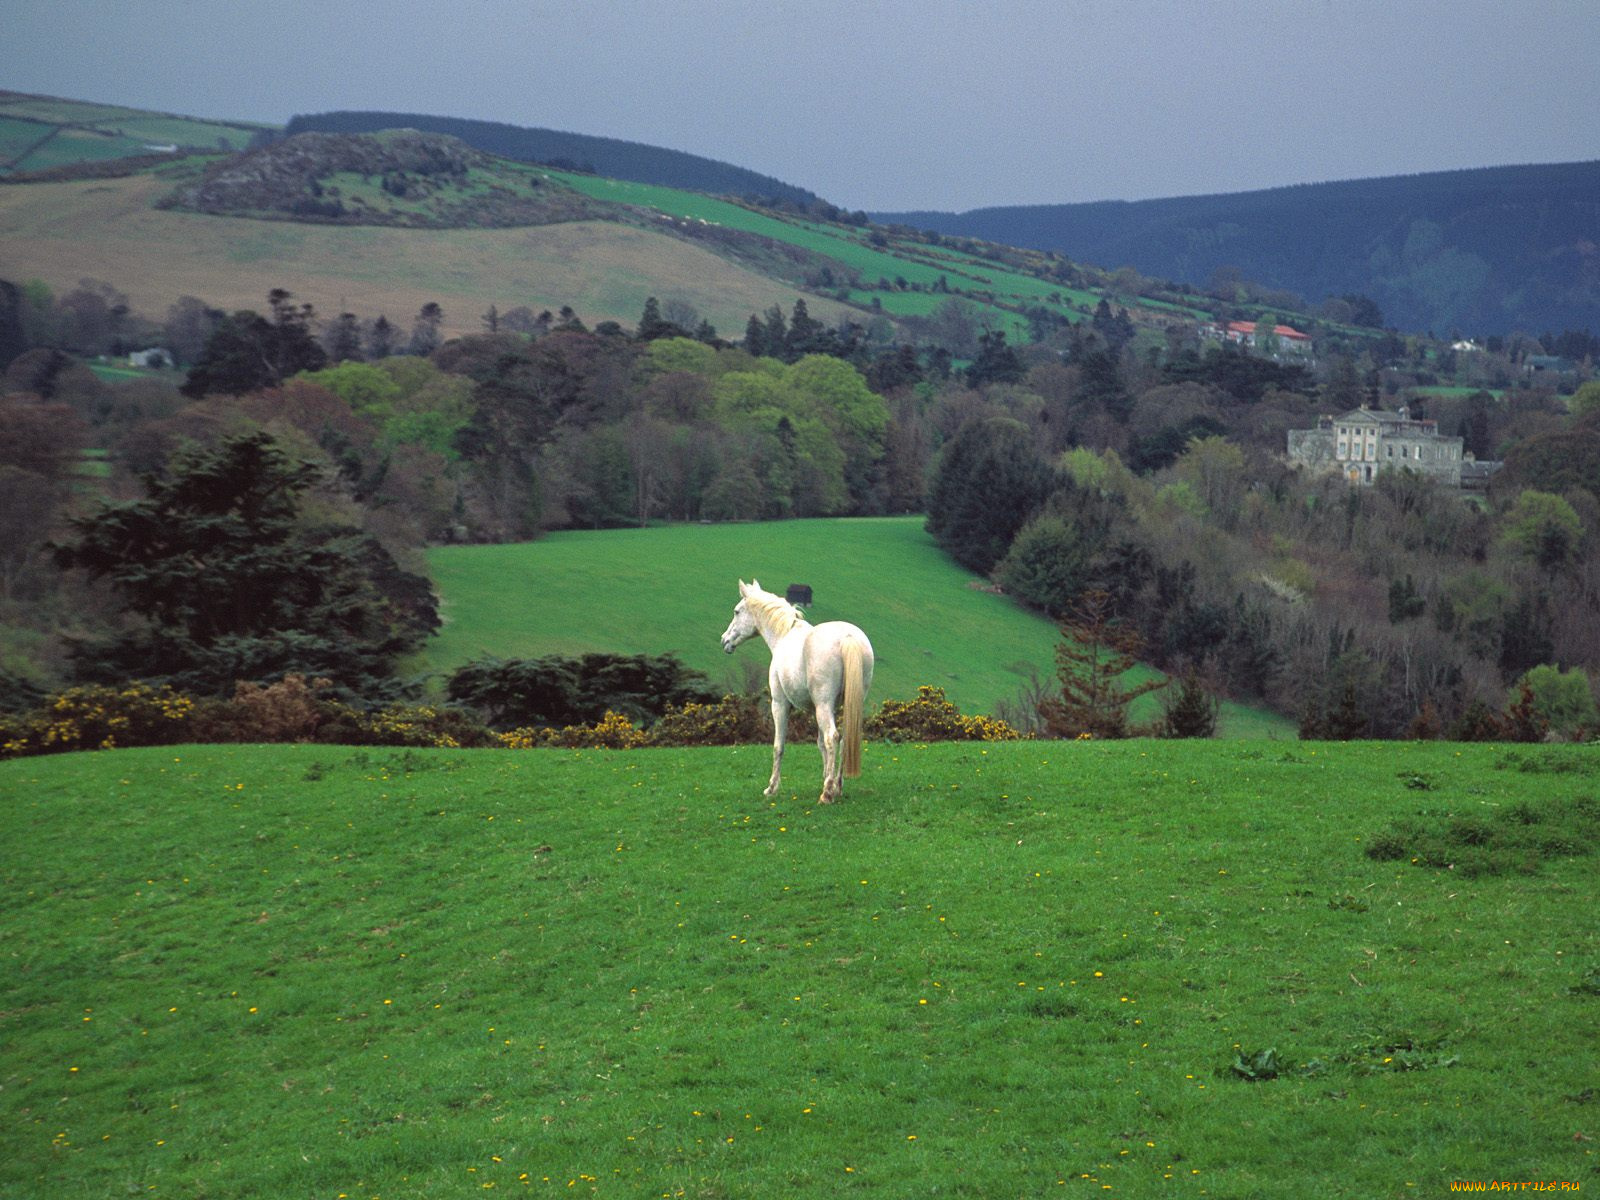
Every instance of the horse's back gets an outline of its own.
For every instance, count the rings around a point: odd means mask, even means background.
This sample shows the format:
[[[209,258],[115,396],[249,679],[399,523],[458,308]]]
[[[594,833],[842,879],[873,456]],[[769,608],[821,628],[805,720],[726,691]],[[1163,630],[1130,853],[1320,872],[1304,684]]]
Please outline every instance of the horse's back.
[[[860,646],[864,689],[870,685],[875,660],[871,642],[860,628],[848,622],[840,621],[831,621],[815,626],[810,637],[808,657],[820,650],[818,656],[833,663],[842,664],[844,647],[847,642],[853,642]]]

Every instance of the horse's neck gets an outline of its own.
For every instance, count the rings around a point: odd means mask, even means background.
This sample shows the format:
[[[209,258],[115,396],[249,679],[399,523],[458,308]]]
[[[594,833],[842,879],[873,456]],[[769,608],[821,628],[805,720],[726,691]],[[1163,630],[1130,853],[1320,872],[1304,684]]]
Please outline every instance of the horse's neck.
[[[758,631],[772,652],[776,652],[778,645],[792,635],[798,632],[803,635],[811,630],[812,626],[802,618],[796,620],[787,629],[780,633],[781,622],[763,618],[757,621]]]

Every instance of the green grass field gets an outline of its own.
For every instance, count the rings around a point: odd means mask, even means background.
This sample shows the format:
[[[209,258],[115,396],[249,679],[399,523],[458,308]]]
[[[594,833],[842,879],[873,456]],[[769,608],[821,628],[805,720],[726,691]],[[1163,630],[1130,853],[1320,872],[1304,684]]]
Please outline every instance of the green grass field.
[[[381,1198],[483,1195],[642,1197],[1029,1196],[1401,1197],[1443,1195],[1453,1180],[1567,1181],[1595,1187],[1600,1118],[1594,1036],[1600,981],[1592,860],[1561,856],[1556,804],[1595,794],[1600,762],[1585,748],[1133,742],[868,747],[864,773],[834,808],[813,807],[815,752],[794,752],[785,793],[766,801],[764,749],[611,752],[358,750],[346,747],[172,747],[0,762],[0,924],[8,965],[0,986],[0,1194],[12,1200],[119,1196]],[[1370,859],[1363,849],[1398,817],[1545,830],[1548,850],[1496,875]]]
[[[863,628],[873,643],[878,666],[869,702],[911,698],[922,685],[940,686],[965,713],[992,713],[999,702],[1016,698],[1030,665],[1047,681],[1054,678],[1054,647],[1060,636],[1052,623],[978,587],[979,579],[950,562],[925,532],[921,516],[862,520],[818,520],[559,533],[518,545],[436,547],[428,552],[429,567],[443,600],[444,628],[425,651],[418,669],[441,674],[483,655],[510,658],[597,651],[675,655],[735,691],[750,671],[763,683],[769,657],[764,646],[752,641],[728,659],[717,642],[738,599],[737,579],[754,579],[781,595],[790,583],[810,584],[814,591],[811,620],[847,619]],[[1228,704],[1222,717],[1224,737],[1295,736],[1291,723],[1258,710]],[[1134,712],[1139,719],[1154,719],[1157,704],[1152,697]]]

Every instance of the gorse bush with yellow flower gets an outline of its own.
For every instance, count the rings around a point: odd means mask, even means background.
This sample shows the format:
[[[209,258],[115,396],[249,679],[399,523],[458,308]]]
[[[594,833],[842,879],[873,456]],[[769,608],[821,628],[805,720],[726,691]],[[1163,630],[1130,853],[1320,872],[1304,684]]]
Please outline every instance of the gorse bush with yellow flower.
[[[491,731],[472,711],[435,705],[391,705],[368,711],[331,697],[329,681],[291,674],[271,684],[240,683],[232,700],[196,699],[167,688],[137,683],[120,688],[89,686],[64,691],[31,712],[0,717],[0,757],[178,743],[297,743],[446,748],[595,748],[627,750],[655,747],[721,746],[765,743],[772,738],[770,706],[765,697],[726,695],[716,702],[691,701],[669,707],[652,726],[638,726],[628,714],[608,709],[599,721],[546,727],[526,725],[502,732]],[[926,742],[1018,740],[1018,732],[1001,719],[961,714],[940,688],[923,686],[912,701],[885,701],[865,727],[869,739]],[[790,714],[789,740],[798,744],[816,738],[813,714],[799,711]]]
[[[188,739],[196,705],[194,699],[165,687],[153,688],[140,682],[120,687],[90,685],[72,688],[49,699],[44,705],[27,713],[0,715],[0,756],[10,757],[22,755],[175,743]]]
[[[961,714],[956,706],[948,700],[942,687],[919,686],[917,697],[910,701],[883,701],[879,712],[866,722],[865,733],[871,739],[921,742],[974,741],[994,742],[1019,740],[1021,735],[1005,721],[982,715],[970,716]]]

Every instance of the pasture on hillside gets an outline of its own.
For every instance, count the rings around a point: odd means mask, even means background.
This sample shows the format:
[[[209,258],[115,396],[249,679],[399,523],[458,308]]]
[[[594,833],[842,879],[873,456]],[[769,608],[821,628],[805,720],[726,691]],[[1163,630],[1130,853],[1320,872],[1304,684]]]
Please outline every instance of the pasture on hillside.
[[[812,585],[811,621],[848,620],[864,628],[878,657],[868,713],[884,699],[911,699],[920,685],[938,686],[967,714],[992,713],[1001,701],[1015,700],[1031,666],[1045,682],[1055,679],[1054,647],[1060,636],[1051,622],[981,588],[983,581],[952,562],[933,542],[918,518],[828,519],[555,533],[530,544],[437,547],[428,551],[429,568],[442,597],[443,629],[424,650],[421,669],[443,674],[477,657],[519,658],[596,652],[672,654],[730,690],[742,690],[746,679],[764,687],[769,655],[754,641],[728,658],[717,643],[738,599],[737,580],[754,578],[781,596],[790,582]],[[1294,736],[1293,725],[1271,713],[1225,704],[1220,734],[1231,737]],[[1149,697],[1134,711],[1140,720],[1155,719],[1159,706]]]
[[[1600,762],[1587,747],[1133,742],[868,745],[864,773],[830,809],[812,805],[814,754],[797,751],[785,793],[766,800],[764,748],[633,751],[428,751],[319,746],[158,747],[0,762],[0,925],[8,965],[0,984],[0,1195],[13,1198],[145,1196],[338,1199],[483,1195],[639,1197],[1032,1196],[1402,1197],[1444,1194],[1455,1180],[1595,1184],[1600,1095],[1593,1041],[1600,982],[1591,852],[1600,836]]]
[[[490,305],[557,309],[570,304],[591,321],[614,319],[632,328],[648,296],[686,300],[726,333],[738,334],[751,313],[794,303],[795,289],[674,236],[615,223],[592,221],[507,229],[426,229],[317,225],[178,212],[154,206],[195,168],[182,162],[124,178],[25,184],[0,189],[0,278],[40,279],[61,295],[85,277],[107,280],[127,295],[134,311],[156,316],[186,294],[226,309],[263,309],[268,289],[281,286],[328,316],[347,309],[404,324],[428,301],[442,304],[447,336],[482,331],[481,316]],[[828,323],[855,311],[824,297],[809,298],[812,316]]]

